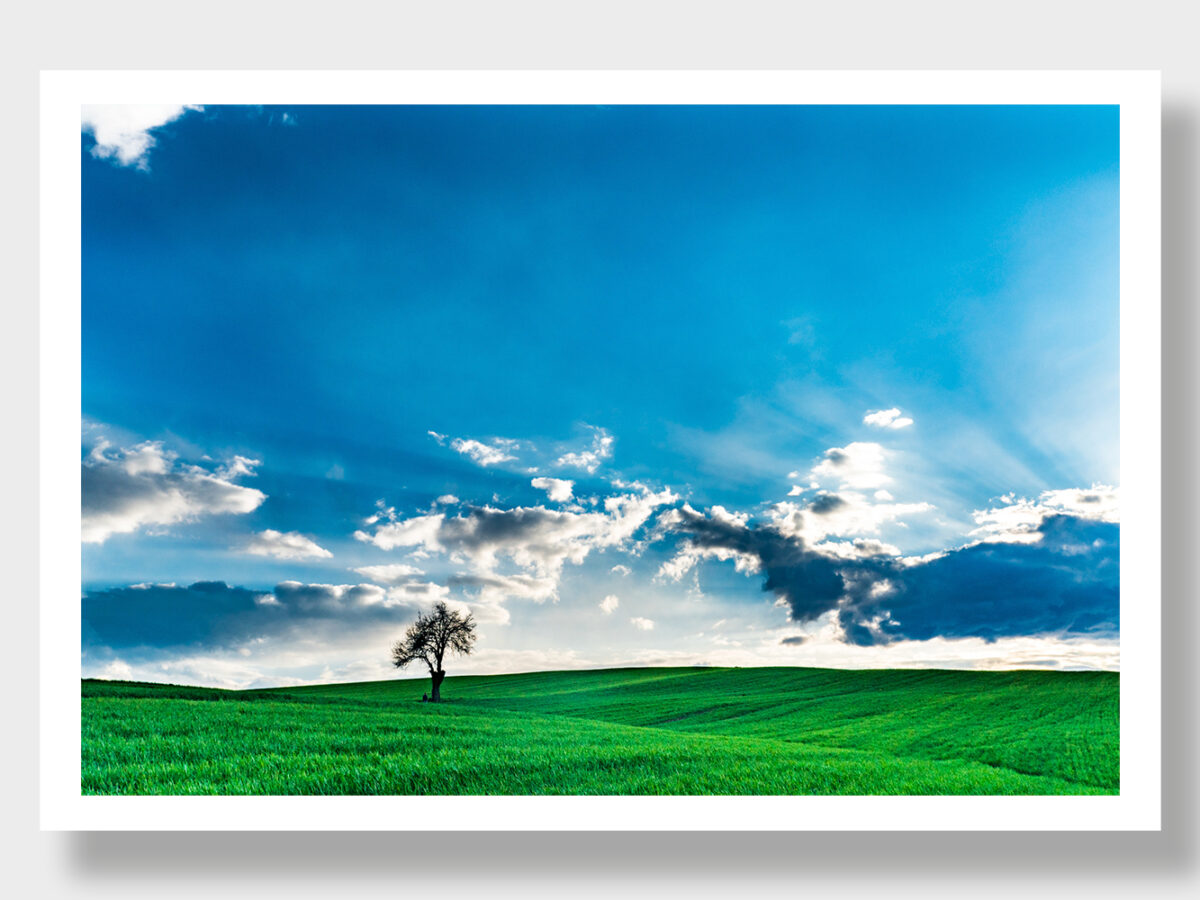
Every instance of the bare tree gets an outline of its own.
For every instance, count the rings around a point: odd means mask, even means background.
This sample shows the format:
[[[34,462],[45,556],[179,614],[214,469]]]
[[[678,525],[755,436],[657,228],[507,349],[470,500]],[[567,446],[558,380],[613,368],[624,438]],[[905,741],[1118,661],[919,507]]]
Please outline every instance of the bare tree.
[[[403,639],[396,642],[392,649],[392,659],[396,668],[405,668],[410,662],[421,661],[427,665],[432,679],[432,702],[440,702],[440,686],[446,674],[443,668],[443,661],[447,652],[466,655],[470,653],[476,637],[475,633],[476,625],[471,614],[463,616],[447,607],[446,602],[438,601],[430,613],[419,613],[414,624],[409,627]]]

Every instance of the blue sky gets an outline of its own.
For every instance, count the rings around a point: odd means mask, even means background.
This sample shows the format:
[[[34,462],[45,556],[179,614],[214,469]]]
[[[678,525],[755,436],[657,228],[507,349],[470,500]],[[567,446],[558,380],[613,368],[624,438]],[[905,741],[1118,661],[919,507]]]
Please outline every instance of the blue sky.
[[[83,459],[84,673],[236,685],[387,676],[387,646],[421,605],[441,598],[471,609],[482,622],[479,650],[461,672],[616,664],[1116,666],[1118,517],[1118,111],[1110,107],[305,107],[85,108],[83,130]]]

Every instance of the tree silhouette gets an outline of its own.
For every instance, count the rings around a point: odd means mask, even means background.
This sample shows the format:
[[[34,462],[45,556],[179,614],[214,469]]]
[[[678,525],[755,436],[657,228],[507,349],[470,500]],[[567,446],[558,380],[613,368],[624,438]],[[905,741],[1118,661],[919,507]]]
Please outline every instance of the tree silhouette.
[[[396,642],[391,649],[394,667],[403,668],[415,661],[424,662],[428,667],[432,680],[432,702],[440,702],[440,686],[446,674],[443,668],[443,661],[447,652],[466,655],[470,653],[475,640],[476,624],[469,613],[465,616],[449,609],[444,601],[438,601],[430,613],[421,613],[406,632],[404,638]]]

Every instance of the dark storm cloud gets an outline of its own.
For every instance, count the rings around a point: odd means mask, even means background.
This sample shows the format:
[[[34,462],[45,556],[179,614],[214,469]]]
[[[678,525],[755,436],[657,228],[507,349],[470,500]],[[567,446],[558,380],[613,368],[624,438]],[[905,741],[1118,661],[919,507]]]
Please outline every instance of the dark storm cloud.
[[[1119,632],[1119,525],[1061,515],[1048,517],[1038,530],[1042,537],[1038,543],[984,543],[953,551],[927,563],[885,574],[895,591],[872,596],[869,590],[858,590],[838,614],[850,642],[869,646],[898,639],[922,640],[934,637],[977,637],[989,640],[1003,637],[1055,634],[1084,634],[1114,636]],[[873,628],[866,627],[883,616]]]
[[[785,534],[772,524],[748,525],[683,508],[663,521],[667,529],[685,536],[685,545],[711,555],[736,553],[757,561],[764,579],[763,586],[787,605],[792,621],[809,622],[835,609],[848,643],[866,646],[938,637],[995,639],[1003,637],[1062,634],[1115,636],[1119,631],[1119,525],[1065,515],[1048,516],[1037,530],[1041,537],[1036,543],[982,543],[949,552],[923,564],[905,565],[893,557],[832,558],[807,548],[801,538]]]
[[[800,621],[811,620],[834,608],[845,590],[845,582],[839,571],[840,563],[808,549],[802,541],[785,535],[772,526],[746,526],[736,521],[707,517],[687,506],[673,512],[665,522],[669,528],[686,535],[689,545],[698,550],[732,551],[756,559],[765,576],[763,589],[774,593],[790,607],[793,619]]]
[[[822,493],[815,498],[807,507],[807,511],[815,514],[822,515],[832,512],[846,505],[846,501],[841,497],[834,493]]]
[[[83,648],[184,648],[201,649],[228,648],[262,637],[326,637],[338,631],[380,624],[405,623],[419,603],[434,598],[424,596],[423,585],[413,585],[387,591],[373,585],[326,585],[283,582],[270,591],[256,591],[219,582],[198,582],[188,586],[156,585],[122,587],[87,592],[82,601]]]

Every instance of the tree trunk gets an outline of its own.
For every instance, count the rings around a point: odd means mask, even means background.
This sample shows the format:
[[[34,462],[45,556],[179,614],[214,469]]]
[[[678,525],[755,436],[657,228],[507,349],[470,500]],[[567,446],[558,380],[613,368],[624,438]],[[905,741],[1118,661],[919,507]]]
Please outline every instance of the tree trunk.
[[[440,686],[446,675],[445,670],[439,670],[431,674],[432,682],[432,687],[431,702],[440,702]]]

